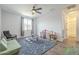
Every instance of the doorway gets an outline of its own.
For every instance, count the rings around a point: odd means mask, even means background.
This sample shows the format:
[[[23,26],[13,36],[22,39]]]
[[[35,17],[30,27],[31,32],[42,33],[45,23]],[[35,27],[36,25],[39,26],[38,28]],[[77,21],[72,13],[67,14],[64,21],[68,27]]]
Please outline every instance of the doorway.
[[[64,25],[65,29],[65,33],[66,37],[67,41],[66,39],[67,42],[66,42],[68,46],[74,46],[76,42],[77,33],[76,30],[77,24],[76,26],[77,22],[77,9],[76,8],[72,8],[70,9],[66,9],[64,13],[65,17],[65,27]]]

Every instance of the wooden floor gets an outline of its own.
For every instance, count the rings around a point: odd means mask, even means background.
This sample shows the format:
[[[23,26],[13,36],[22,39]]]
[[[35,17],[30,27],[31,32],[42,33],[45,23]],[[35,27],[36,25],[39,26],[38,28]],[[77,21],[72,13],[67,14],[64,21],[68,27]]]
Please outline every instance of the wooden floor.
[[[66,43],[65,45],[66,40],[65,42],[59,42],[55,47],[50,49],[50,50],[45,53],[45,55],[64,55],[64,50],[66,47]],[[79,42],[77,42],[76,47],[79,47]]]
[[[45,55],[62,55],[64,51],[64,44],[62,43],[58,43],[55,47],[50,49],[50,50],[45,53]]]

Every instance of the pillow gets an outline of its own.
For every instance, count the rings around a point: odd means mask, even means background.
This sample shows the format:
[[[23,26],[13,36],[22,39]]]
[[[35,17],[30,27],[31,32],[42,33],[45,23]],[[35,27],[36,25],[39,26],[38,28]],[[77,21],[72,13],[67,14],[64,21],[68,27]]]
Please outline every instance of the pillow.
[[[7,49],[7,44],[5,44],[3,40],[0,40],[0,52],[1,52]]]

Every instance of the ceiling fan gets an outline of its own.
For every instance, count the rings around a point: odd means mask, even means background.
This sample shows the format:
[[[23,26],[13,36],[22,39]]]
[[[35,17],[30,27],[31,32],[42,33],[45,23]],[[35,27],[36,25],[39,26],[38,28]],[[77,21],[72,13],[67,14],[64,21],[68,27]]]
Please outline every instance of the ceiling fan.
[[[36,6],[33,6],[32,11],[32,15],[34,15],[36,13],[41,14],[40,10],[42,10],[42,8],[36,8]]]

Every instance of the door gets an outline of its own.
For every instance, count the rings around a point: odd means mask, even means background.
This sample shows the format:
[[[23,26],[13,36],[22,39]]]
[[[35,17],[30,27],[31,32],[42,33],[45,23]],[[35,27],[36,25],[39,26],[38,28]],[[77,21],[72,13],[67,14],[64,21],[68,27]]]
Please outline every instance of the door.
[[[75,43],[77,34],[76,33],[76,29],[77,25],[76,27],[77,15],[77,11],[74,7],[73,9],[67,10],[65,12],[65,32],[67,40],[67,44],[70,45],[76,44]]]

